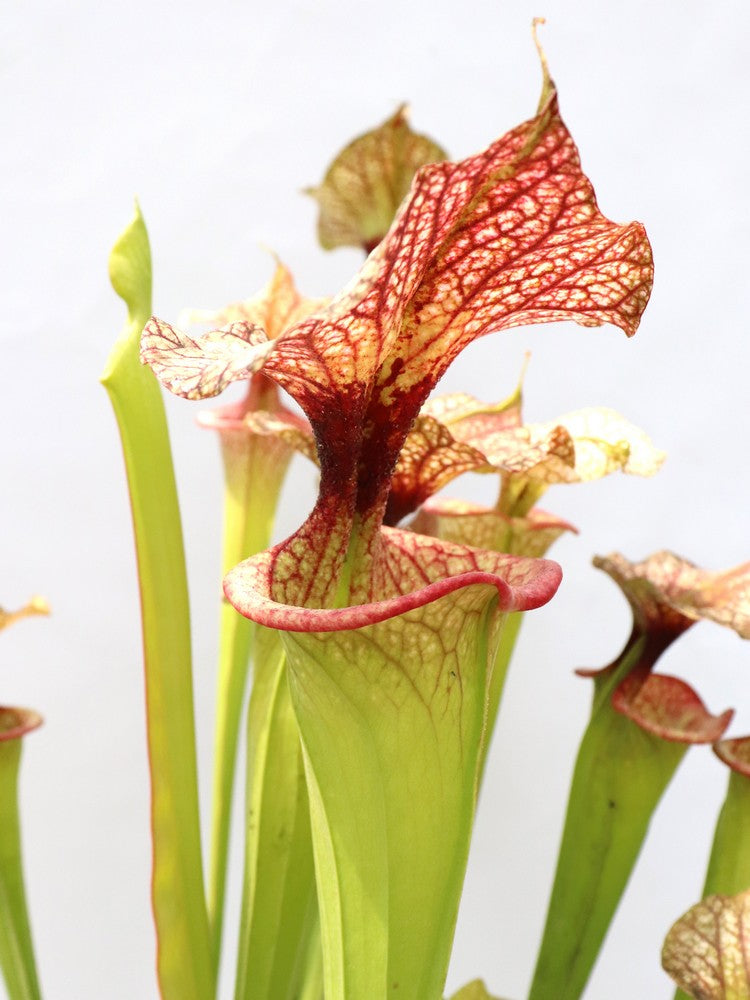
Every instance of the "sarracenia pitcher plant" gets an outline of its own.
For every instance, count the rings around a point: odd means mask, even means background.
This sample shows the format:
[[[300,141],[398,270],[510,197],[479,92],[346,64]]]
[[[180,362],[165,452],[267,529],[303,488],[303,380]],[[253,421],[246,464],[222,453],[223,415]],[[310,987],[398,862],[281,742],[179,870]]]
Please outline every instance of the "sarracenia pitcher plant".
[[[640,224],[615,225],[600,213],[558,109],[556,92],[546,72],[538,114],[473,158],[421,167],[391,228],[344,292],[273,337],[253,319],[237,319],[196,339],[153,317],[145,326],[140,354],[167,388],[190,399],[214,396],[234,381],[262,376],[288,392],[303,410],[314,436],[320,470],[319,499],[307,520],[291,538],[240,563],[225,578],[225,595],[242,616],[280,635],[304,764],[320,920],[324,994],[328,1000],[361,1000],[394,995],[437,1000],[444,985],[468,849],[485,740],[491,670],[508,614],[537,607],[551,598],[561,578],[556,563],[468,547],[385,525],[393,473],[408,433],[435,384],[458,353],[479,336],[526,323],[571,319],[589,327],[611,322],[632,335],[649,296],[652,268],[649,244]]]
[[[641,430],[609,408],[582,409],[543,423],[524,422],[521,385],[500,403],[484,403],[469,392],[431,395],[454,358],[477,339],[525,324],[570,320],[588,328],[609,324],[633,336],[649,298],[653,275],[651,248],[641,223],[616,224],[602,215],[558,106],[558,96],[540,51],[544,81],[537,114],[477,154],[455,162],[432,140],[411,130],[403,108],[341,150],[312,194],[320,208],[318,236],[325,249],[353,244],[367,256],[344,290],[329,298],[305,298],[280,260],[262,292],[216,311],[189,314],[185,324],[208,323],[199,335],[152,315],[151,247],[140,208],[111,251],[109,276],[129,315],[102,376],[118,421],[130,493],[141,599],[153,847],[151,896],[157,944],[156,975],[162,1000],[217,1000],[225,938],[237,933],[234,1000],[442,1000],[477,802],[509,664],[522,618],[554,597],[563,573],[546,551],[573,524],[537,506],[549,488],[621,472],[650,477],[665,457]],[[733,770],[704,885],[707,898],[674,926],[665,945],[664,964],[688,996],[748,997],[746,916],[750,853],[738,831],[750,821],[748,740],[723,738],[732,713],[712,716],[685,682],[653,672],[657,657],[695,621],[706,618],[750,635],[748,568],[709,574],[666,552],[638,564],[613,556],[596,561],[621,587],[633,611],[633,632],[618,659],[594,676],[595,697],[575,770],[553,893],[529,1000],[575,1000],[581,995],[658,803],[689,743],[709,743]],[[235,398],[197,419],[218,434],[225,472],[223,573],[211,818],[204,845],[198,797],[189,598],[177,488],[160,385],[191,401],[217,396],[234,383]],[[22,875],[17,789],[21,737],[41,721],[31,710],[0,708],[0,963],[10,1000],[41,998]],[[301,451],[320,472],[313,509],[291,536],[273,545],[277,505],[293,453]],[[240,747],[246,749],[241,913],[226,913],[233,790]],[[468,471],[494,481],[496,499],[487,506],[438,495],[447,484]],[[497,1000],[477,979],[456,992],[452,1000]],[[39,600],[15,615],[0,611],[0,626],[47,607]]]

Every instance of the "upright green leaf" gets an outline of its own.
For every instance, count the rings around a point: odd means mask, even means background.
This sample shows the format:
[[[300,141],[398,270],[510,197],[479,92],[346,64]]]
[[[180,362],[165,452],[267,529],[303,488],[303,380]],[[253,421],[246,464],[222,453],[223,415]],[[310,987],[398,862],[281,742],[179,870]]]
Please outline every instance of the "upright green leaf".
[[[308,972],[307,953],[317,929],[317,908],[308,798],[298,731],[289,694],[285,656],[278,633],[259,628],[248,720],[247,815],[247,838],[235,1000],[297,1000]]]
[[[489,654],[487,645],[489,588],[470,588],[407,615],[351,633],[284,635],[290,658],[292,697],[304,745],[321,911],[326,995],[331,1000],[368,1000],[402,996],[438,1000],[445,980],[469,845],[485,708],[484,696]],[[443,657],[398,659],[398,649],[420,645],[445,648]]]
[[[36,968],[24,887],[20,824],[18,806],[18,777],[23,735],[41,724],[41,719],[35,712],[25,709],[0,708],[0,964],[10,1000],[40,1000],[41,995]]]
[[[245,700],[251,652],[253,648],[255,626],[224,601],[221,609],[214,762],[208,904],[214,959],[218,969],[221,946],[231,813],[239,731]],[[202,424],[216,428],[220,434],[225,473],[223,565],[225,572],[247,555],[261,550],[268,545],[279,493],[292,451],[288,445],[272,436],[252,435],[241,418],[231,419],[220,411],[213,414],[203,414]]]
[[[198,805],[188,597],[180,516],[165,414],[159,387],[151,372],[141,366],[138,358],[140,334],[151,312],[151,259],[147,231],[137,205],[134,218],[115,244],[109,261],[112,285],[128,307],[128,323],[114,347],[102,378],[117,418],[126,465],[136,544],[142,615],[151,791],[153,852],[152,901],[158,941],[157,970],[162,1000],[210,1000],[216,992],[204,893]]]
[[[624,662],[618,672],[598,680],[593,712],[580,746],[573,777],[563,835],[544,934],[528,1000],[576,1000],[581,996],[611,921],[641,849],[653,812],[688,747],[658,739],[612,708],[611,693],[621,677],[637,662],[643,642],[631,649],[631,659]]]
[[[742,737],[720,741],[713,747],[717,756],[729,766],[730,772],[727,793],[718,818],[703,893],[704,897],[716,894],[734,895],[750,887],[750,801],[750,737]]]

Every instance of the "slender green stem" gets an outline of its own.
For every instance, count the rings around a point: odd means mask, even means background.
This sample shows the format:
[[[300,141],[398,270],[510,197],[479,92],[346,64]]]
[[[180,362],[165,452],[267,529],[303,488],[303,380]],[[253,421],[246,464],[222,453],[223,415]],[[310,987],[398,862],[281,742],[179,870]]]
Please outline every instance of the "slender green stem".
[[[138,363],[140,333],[151,311],[151,258],[145,225],[138,209],[134,219],[117,241],[109,261],[112,285],[128,306],[129,320],[123,335],[116,343],[102,378],[118,421],[126,466],[136,543],[144,646],[153,851],[152,901],[158,941],[157,971],[162,1000],[212,1000],[216,989],[204,892],[199,821],[188,596],[180,515],[164,407],[159,388],[151,372]]]
[[[222,938],[231,817],[240,720],[244,703],[254,626],[227,604],[221,607],[221,624],[214,762],[208,896],[208,907],[214,966],[218,973]]]
[[[225,602],[221,611],[214,764],[210,867],[209,872],[209,915],[215,967],[218,971],[221,946],[230,826],[240,724],[245,698],[255,626]],[[269,544],[278,497],[292,450],[273,439],[249,434],[245,429],[227,429],[221,431],[225,478],[223,568],[225,573],[243,559],[264,549]]]
[[[649,734],[611,707],[610,698],[615,685],[639,662],[643,640],[639,640],[626,653],[616,670],[598,681],[591,718],[581,744],[574,772],[553,890],[529,1000],[576,1000],[582,993],[646,835],[653,812],[686,751],[686,745],[668,742]]]
[[[299,737],[288,688],[285,656],[277,633],[258,628],[255,673],[248,716],[248,818],[243,897],[235,1000],[298,1000],[302,979],[314,969],[314,958],[304,958],[315,946],[317,914],[309,809]]]
[[[21,752],[21,737],[0,741],[0,962],[8,993],[9,1000],[40,1000],[41,995],[36,968],[24,887],[18,802],[18,775]]]
[[[730,773],[726,797],[717,821],[702,897],[714,894],[734,895],[746,890],[750,885],[750,778],[732,769]]]
[[[520,475],[502,474],[500,492],[496,507],[500,512],[513,517],[524,517],[538,501],[546,491],[547,485],[539,481],[530,480]]]

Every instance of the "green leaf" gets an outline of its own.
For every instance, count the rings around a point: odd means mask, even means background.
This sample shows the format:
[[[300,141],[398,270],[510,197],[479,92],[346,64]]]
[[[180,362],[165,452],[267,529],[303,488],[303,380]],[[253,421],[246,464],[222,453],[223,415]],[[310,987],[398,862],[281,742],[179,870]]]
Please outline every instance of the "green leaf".
[[[376,1000],[390,996],[438,1000],[447,969],[468,850],[485,713],[485,689],[488,665],[488,607],[494,602],[486,587],[472,586],[393,619],[351,632],[283,635],[289,657],[292,698],[302,736],[309,792],[321,914],[326,1000]]]
[[[248,737],[247,838],[235,1000],[296,1000],[306,971],[305,960],[308,944],[318,921],[308,799],[298,731],[289,695],[284,651],[278,634],[259,627],[253,684],[248,717]]]
[[[40,1000],[41,995],[36,968],[24,886],[20,826],[18,806],[18,777],[22,746],[22,735],[40,724],[42,719],[33,711],[22,709],[0,708],[0,964],[10,1000]]]
[[[704,889],[704,896],[720,893],[725,894],[739,893],[750,885],[750,846],[746,832],[750,829],[750,779],[744,775],[732,771],[729,780],[727,792],[717,823]]]
[[[220,434],[225,476],[223,568],[227,571],[242,559],[265,548],[269,543],[279,494],[294,448],[276,436],[252,433],[243,421],[248,415],[242,406],[243,417],[231,418],[226,411],[203,415],[202,425],[215,428]],[[221,612],[219,664],[218,671],[209,886],[209,913],[214,957],[218,969],[221,946],[231,813],[240,723],[245,701],[251,651],[256,627],[224,601]],[[298,753],[298,738],[295,730],[294,737]]]
[[[181,524],[165,413],[158,384],[149,370],[142,368],[138,360],[140,333],[151,311],[151,260],[147,231],[138,206],[134,218],[115,244],[109,263],[112,285],[128,306],[128,321],[111,354],[102,378],[116,415],[124,453],[136,541],[144,646],[149,758],[151,779],[153,859],[152,901],[158,941],[157,970],[162,1000],[212,1000],[215,984],[203,884],[197,791],[189,611]]]
[[[639,659],[644,640],[638,641],[615,672],[598,679],[593,711],[579,750],[574,772],[555,879],[529,1000],[576,1000],[581,996],[609,926],[644,841],[653,812],[686,751],[686,745],[665,741],[645,731],[611,707],[611,692]]]
[[[745,737],[719,741],[714,747],[714,752],[731,768],[726,796],[718,818],[703,893],[704,897],[715,894],[733,895],[745,890],[750,884],[750,845],[746,833],[750,828],[750,739]]]

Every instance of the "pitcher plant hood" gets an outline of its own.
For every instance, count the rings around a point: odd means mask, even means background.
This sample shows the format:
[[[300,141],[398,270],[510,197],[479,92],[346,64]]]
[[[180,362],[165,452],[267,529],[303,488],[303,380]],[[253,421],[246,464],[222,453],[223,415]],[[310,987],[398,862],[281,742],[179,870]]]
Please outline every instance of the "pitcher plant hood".
[[[595,558],[594,564],[609,574],[622,590],[632,610],[633,628],[624,652],[616,662],[600,671],[577,671],[584,676],[608,674],[631,647],[645,639],[642,654],[632,670],[620,681],[612,696],[613,707],[653,734],[669,740],[688,743],[713,743],[721,737],[734,714],[730,709],[717,716],[711,715],[694,689],[680,678],[652,672],[659,657],[684,632],[698,621],[707,620],[729,627],[742,638],[750,638],[750,562],[722,572],[706,571],[672,552],[660,551],[638,563],[632,563],[617,553]]]
[[[559,114],[557,95],[546,70],[538,115],[499,139],[483,152],[460,162],[439,162],[420,169],[392,227],[349,286],[324,307],[272,340],[256,322],[238,321],[195,339],[154,318],[144,330],[142,357],[170,390],[192,399],[215,395],[228,384],[261,370],[297,400],[313,427],[321,470],[319,501],[301,529],[253,564],[243,564],[231,574],[226,588],[245,613],[256,607],[250,589],[277,605],[325,609],[335,603],[362,605],[377,600],[389,568],[390,536],[380,533],[393,470],[409,429],[433,387],[459,352],[480,336],[522,324],[572,319],[585,327],[613,323],[632,336],[649,297],[653,272],[650,246],[641,224],[616,225],[598,210],[591,184],[581,170],[578,152]],[[279,628],[290,617],[279,609]],[[455,552],[446,565],[456,566]]]

